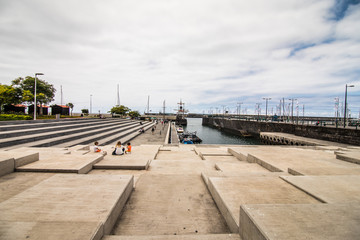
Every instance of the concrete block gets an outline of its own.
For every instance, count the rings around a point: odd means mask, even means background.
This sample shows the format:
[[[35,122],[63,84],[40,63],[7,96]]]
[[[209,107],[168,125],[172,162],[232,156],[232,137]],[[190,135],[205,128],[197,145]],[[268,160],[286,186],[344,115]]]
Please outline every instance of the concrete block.
[[[240,205],[247,204],[283,204],[320,203],[319,201],[275,176],[247,176],[245,177],[236,177],[216,178],[210,177],[208,181],[209,190],[220,211],[224,217],[232,233],[233,232],[238,232],[239,222],[239,217]]]
[[[0,177],[7,174],[14,172],[15,166],[15,162],[14,158],[9,158],[0,156]]]
[[[337,175],[335,176],[281,176],[281,178],[310,195],[321,201],[325,203],[360,203],[360,175]]]
[[[22,225],[23,222],[29,223],[34,222],[35,226],[40,226],[40,228],[31,226],[31,232],[32,236],[38,236],[46,231],[50,231],[49,236],[54,236],[51,238],[45,237],[45,239],[100,239],[105,234],[110,233],[119,215],[133,188],[133,176],[109,175],[90,175],[56,174],[51,177],[46,179],[34,186],[0,203],[0,222],[8,225],[17,224],[19,234],[28,234],[29,230],[26,224]],[[0,227],[0,236],[7,234],[17,237],[16,233],[5,228]],[[74,236],[80,234],[78,238],[72,237],[63,237],[73,232]],[[33,239],[44,239],[39,237]]]
[[[242,239],[263,240],[303,240],[307,239],[326,240],[351,239],[359,239],[360,231],[359,225],[360,223],[360,204],[279,204],[275,205],[269,204],[262,204],[258,205],[241,205],[240,218],[241,223],[239,232]]]

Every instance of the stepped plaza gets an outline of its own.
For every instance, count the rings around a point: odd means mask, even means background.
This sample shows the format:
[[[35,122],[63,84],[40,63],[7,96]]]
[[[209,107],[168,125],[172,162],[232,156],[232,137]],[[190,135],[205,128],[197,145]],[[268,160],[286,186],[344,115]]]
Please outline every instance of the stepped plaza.
[[[360,147],[334,144],[307,146],[229,145],[189,145],[177,143],[174,125],[129,120],[109,119],[98,119],[20,124],[0,124],[0,239],[37,239],[152,240],[196,240],[239,240],[340,239],[360,239]],[[132,143],[132,153],[116,157],[110,154],[118,140]],[[96,153],[92,150],[93,141],[99,141],[100,147],[108,154]],[[145,133],[138,133],[144,127]]]

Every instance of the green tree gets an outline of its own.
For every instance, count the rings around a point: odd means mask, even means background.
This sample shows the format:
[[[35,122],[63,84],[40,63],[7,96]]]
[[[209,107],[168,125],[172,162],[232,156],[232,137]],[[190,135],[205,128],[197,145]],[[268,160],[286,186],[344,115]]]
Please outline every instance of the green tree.
[[[89,110],[87,109],[81,109],[81,112],[84,114],[88,114],[89,112]]]
[[[135,118],[141,116],[141,114],[137,111],[131,111],[130,110],[129,115],[131,118]]]
[[[71,115],[72,117],[72,112],[74,107],[73,103],[69,103],[65,105],[68,106],[71,110]]]
[[[127,113],[132,109],[130,109],[127,107],[123,105],[119,105],[121,106],[116,106],[111,109],[110,112],[113,114],[118,114],[124,116],[122,115],[126,115],[126,113]]]
[[[38,78],[37,77],[36,84],[36,94],[37,102],[39,102],[40,106],[40,113],[42,113],[42,106],[43,104],[47,104],[54,100],[54,98],[56,90],[53,85],[45,81]],[[34,98],[34,88],[35,78],[33,77],[28,76],[24,78],[20,77],[12,81],[12,86],[19,88],[24,97],[24,101],[31,103],[33,103],[32,102]],[[37,103],[34,104],[37,105]]]
[[[21,89],[12,86],[0,84],[0,111],[1,113],[3,109],[3,105],[8,104],[8,105],[13,104],[17,104],[22,102],[22,93]]]

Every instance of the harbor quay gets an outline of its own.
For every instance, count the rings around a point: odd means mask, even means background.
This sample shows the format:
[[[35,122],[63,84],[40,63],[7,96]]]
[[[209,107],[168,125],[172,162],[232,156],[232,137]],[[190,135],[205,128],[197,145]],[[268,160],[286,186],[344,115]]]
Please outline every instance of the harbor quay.
[[[360,239],[360,146],[312,139],[301,139],[312,145],[248,145],[180,144],[176,140],[176,133],[174,124],[127,120],[100,119],[96,120],[67,121],[36,124],[13,124],[1,125],[0,158],[0,239],[45,239],[146,240],[150,239],[203,240],[293,239]],[[120,156],[112,155],[116,141],[131,142],[132,152]],[[98,139],[102,152],[93,152],[93,140]],[[143,127],[145,132],[139,132]]]

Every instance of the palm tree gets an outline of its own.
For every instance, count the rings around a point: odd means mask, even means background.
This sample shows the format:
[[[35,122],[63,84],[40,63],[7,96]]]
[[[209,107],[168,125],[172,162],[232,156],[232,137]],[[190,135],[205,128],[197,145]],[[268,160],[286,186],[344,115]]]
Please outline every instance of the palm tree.
[[[72,117],[72,113],[74,106],[72,103],[69,103],[65,105],[68,106],[71,110],[71,115]]]

